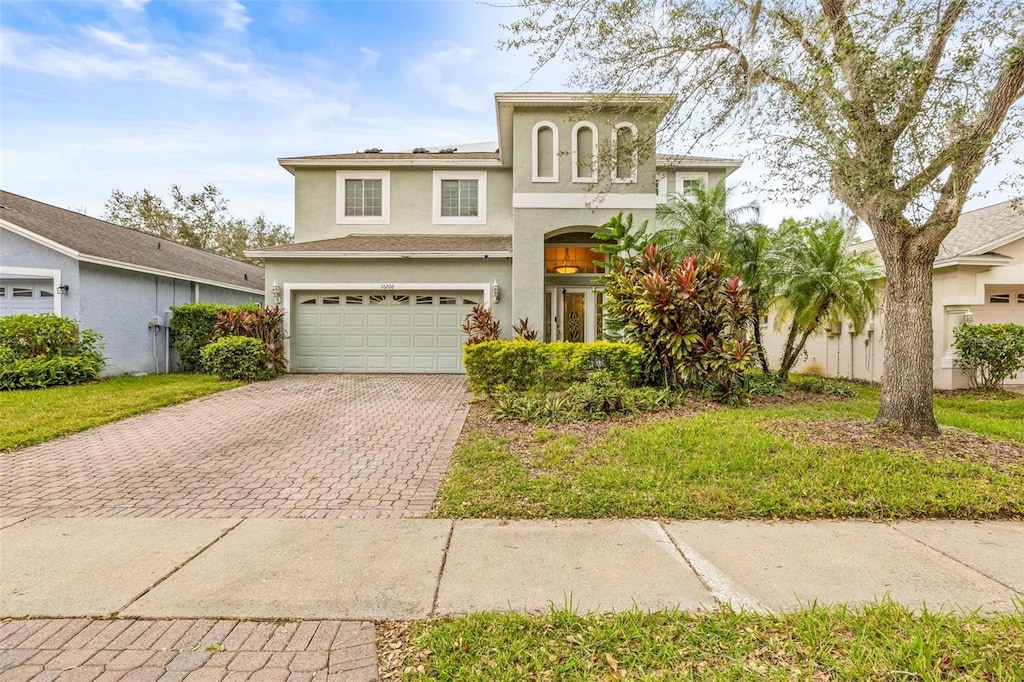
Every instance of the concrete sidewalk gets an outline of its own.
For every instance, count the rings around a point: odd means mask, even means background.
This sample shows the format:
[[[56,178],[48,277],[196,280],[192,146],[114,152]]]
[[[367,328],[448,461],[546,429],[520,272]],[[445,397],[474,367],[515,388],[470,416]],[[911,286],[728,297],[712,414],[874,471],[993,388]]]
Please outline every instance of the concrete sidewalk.
[[[723,605],[782,612],[810,602],[859,603],[890,597],[909,606],[987,612],[1013,611],[1024,596],[1024,523],[939,521],[876,523],[857,521],[784,523],[733,521],[658,522],[647,520],[518,521],[415,519],[390,520],[54,518],[21,520],[0,518],[0,617],[66,618],[70,617],[288,619],[335,621],[405,619],[497,609],[539,612],[569,604],[580,612],[663,608],[708,609]]]

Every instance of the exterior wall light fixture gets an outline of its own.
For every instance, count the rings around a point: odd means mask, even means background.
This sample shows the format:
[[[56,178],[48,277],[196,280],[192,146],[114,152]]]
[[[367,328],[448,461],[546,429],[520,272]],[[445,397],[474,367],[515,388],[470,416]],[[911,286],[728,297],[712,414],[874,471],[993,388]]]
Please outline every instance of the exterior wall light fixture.
[[[500,302],[501,288],[495,279],[491,286],[491,301],[496,304]]]
[[[281,288],[275,280],[271,287],[271,292],[277,304],[282,303]]]
[[[64,284],[57,287],[57,291],[62,295],[66,295],[68,294],[70,289],[69,285],[65,284]]]

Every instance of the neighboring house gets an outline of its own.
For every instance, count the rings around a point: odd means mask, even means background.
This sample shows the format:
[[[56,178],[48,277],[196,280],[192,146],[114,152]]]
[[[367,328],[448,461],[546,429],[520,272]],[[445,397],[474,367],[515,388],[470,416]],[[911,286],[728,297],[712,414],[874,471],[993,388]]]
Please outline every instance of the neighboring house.
[[[518,320],[526,318],[545,340],[592,341],[601,336],[601,294],[597,286],[593,232],[621,211],[633,214],[636,222],[654,219],[654,207],[671,192],[686,193],[692,183],[716,184],[739,167],[740,160],[655,154],[655,130],[674,99],[663,95],[606,96],[575,93],[500,93],[495,96],[499,142],[481,150],[418,150],[408,153],[368,152],[278,159],[295,178],[295,243],[246,253],[267,263],[267,295],[285,306],[291,372],[461,372],[462,322],[475,303],[490,305],[507,338]]]
[[[963,213],[957,225],[944,241],[934,265],[933,278],[934,384],[939,389],[966,388],[968,379],[954,366],[953,329],[968,320],[975,324],[996,323],[1024,324],[1024,215],[1008,201],[995,205]],[[884,348],[883,306],[860,334],[855,334],[851,322],[845,321],[840,329],[831,329],[810,339],[806,345],[807,360],[793,370],[797,372],[818,368],[828,376],[859,379],[875,382],[881,382]],[[783,336],[770,328],[765,338],[770,360],[776,364],[781,355]],[[1006,383],[1024,385],[1024,375],[1019,375]],[[874,249],[874,241],[856,245],[860,249]]]
[[[106,359],[105,375],[160,372],[176,365],[168,353],[167,314],[171,306],[200,301],[235,304],[263,301],[264,269],[0,190],[0,315],[50,312],[76,320],[81,327],[93,329],[102,334]]]

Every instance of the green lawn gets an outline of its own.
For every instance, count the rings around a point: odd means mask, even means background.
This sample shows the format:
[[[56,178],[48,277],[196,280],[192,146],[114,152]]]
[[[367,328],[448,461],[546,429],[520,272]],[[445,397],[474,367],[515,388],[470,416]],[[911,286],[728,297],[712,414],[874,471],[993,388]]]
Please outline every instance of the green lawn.
[[[1021,518],[1024,514],[1024,412],[1024,398],[996,399],[964,396],[936,399],[938,421],[965,430],[955,448],[953,434],[931,444],[939,449],[911,451],[900,438],[849,445],[841,439],[856,426],[874,439],[868,420],[877,412],[878,389],[857,386],[857,398],[741,408],[709,408],[694,415],[660,419],[639,425],[621,424],[610,429],[566,432],[554,428],[521,428],[510,435],[486,428],[468,429],[455,455],[435,509],[436,516],[519,518],[558,517],[775,518]],[[962,441],[972,433],[1002,442],[1003,459],[990,463],[982,455],[987,446]]]
[[[212,376],[184,374],[166,374],[137,377],[124,376],[73,386],[0,392],[0,414],[4,415],[0,427],[0,451],[7,451],[46,441],[61,436],[165,406],[186,401],[238,386],[238,382],[221,382]]]
[[[863,608],[816,607],[796,613],[775,616],[721,611],[700,614],[631,612],[608,616],[579,616],[559,611],[543,617],[529,617],[511,613],[477,614],[454,619],[416,622],[405,624],[382,629],[381,664],[404,672],[403,680],[692,680],[921,680],[974,679],[1016,681],[1024,679],[1024,614],[1002,615],[991,619],[945,613],[916,615],[899,605],[884,603]],[[396,661],[387,655],[401,644],[402,655]]]

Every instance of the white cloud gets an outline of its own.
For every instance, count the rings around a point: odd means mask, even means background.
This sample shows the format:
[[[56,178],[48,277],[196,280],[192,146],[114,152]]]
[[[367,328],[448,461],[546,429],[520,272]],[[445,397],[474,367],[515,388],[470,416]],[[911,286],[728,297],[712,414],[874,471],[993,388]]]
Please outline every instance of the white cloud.
[[[120,34],[93,26],[89,26],[81,29],[81,31],[84,35],[104,44],[126,51],[137,53],[144,53],[148,51],[148,45],[143,43],[135,42],[129,40]]]
[[[364,47],[359,47],[360,53],[364,56],[359,66],[359,71],[365,71],[371,69],[378,63],[381,56],[381,52]]]
[[[460,81],[465,79],[469,73],[481,70],[477,61],[478,52],[476,48],[462,46],[452,42],[442,42],[436,44],[434,51],[419,58],[408,71],[409,79],[428,91],[442,95],[451,106],[472,111],[481,111],[492,93],[471,88],[467,89]]]
[[[138,12],[143,10],[150,0],[118,0],[118,6],[124,9],[131,11]]]
[[[246,8],[239,0],[225,0],[227,1],[211,3],[210,7],[213,9],[226,28],[236,31],[243,31],[252,20],[248,15]]]

